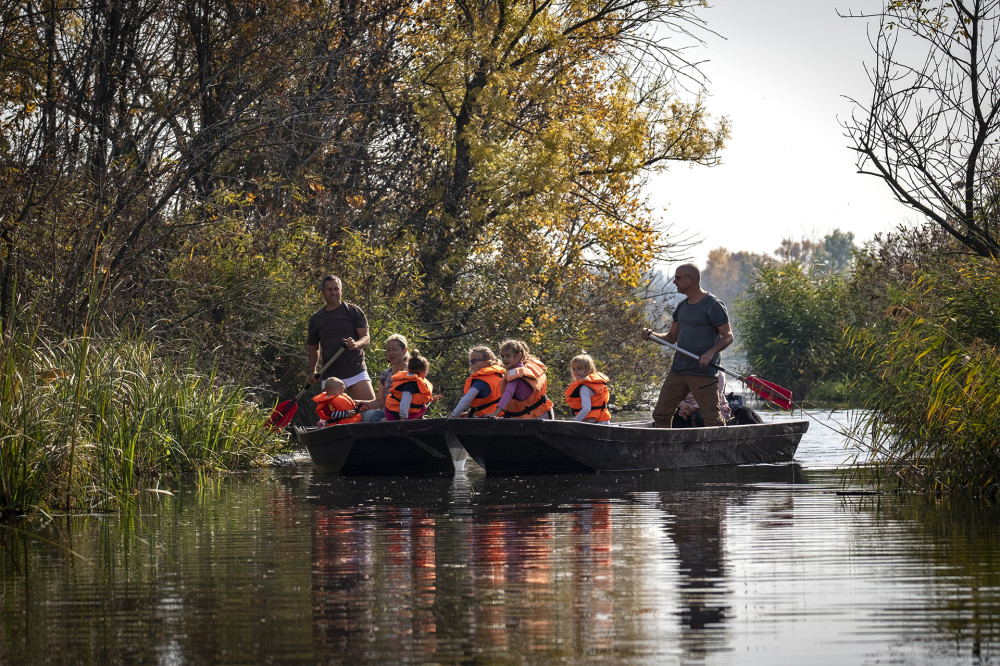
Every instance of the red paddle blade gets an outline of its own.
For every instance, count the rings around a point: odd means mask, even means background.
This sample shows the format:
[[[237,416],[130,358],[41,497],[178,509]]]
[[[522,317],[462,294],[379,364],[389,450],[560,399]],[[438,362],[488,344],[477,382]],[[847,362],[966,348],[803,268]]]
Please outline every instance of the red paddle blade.
[[[297,411],[297,404],[291,400],[287,400],[278,404],[273,411],[266,425],[272,430],[277,432],[283,430],[290,422]]]
[[[752,375],[748,375],[742,379],[746,386],[764,400],[772,403],[783,409],[790,410],[793,408],[793,403],[791,391],[771,382],[764,380]]]

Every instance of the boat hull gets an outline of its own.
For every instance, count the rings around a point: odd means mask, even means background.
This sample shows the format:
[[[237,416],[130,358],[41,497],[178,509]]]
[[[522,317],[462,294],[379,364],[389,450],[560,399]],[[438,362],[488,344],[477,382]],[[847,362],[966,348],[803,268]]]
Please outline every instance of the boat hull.
[[[448,419],[429,419],[425,420],[390,421],[339,425],[322,428],[295,428],[297,440],[306,447],[315,465],[327,472],[347,475],[418,475],[450,473],[463,468],[468,455],[447,428]]]
[[[453,431],[469,455],[490,474],[510,474],[655,470],[711,466],[789,462],[793,459],[798,443],[808,427],[808,421],[737,426],[671,429],[652,428],[652,423],[604,425],[562,421],[504,420],[479,424],[465,423],[454,426]]]
[[[600,425],[568,421],[513,419],[431,419],[423,420],[342,425],[326,428],[296,428],[296,433],[317,466],[344,475],[379,474],[432,474],[464,469],[469,456],[489,474],[550,474],[674,469],[711,466],[791,462],[801,438],[809,426],[807,421],[700,428],[666,429],[653,428],[651,422]]]

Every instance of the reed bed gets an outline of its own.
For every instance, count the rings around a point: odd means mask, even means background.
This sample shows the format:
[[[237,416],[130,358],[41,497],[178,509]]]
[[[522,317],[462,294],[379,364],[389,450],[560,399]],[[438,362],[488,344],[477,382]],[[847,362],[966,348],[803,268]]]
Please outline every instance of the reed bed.
[[[995,260],[972,259],[964,265],[950,266],[941,274],[928,274],[915,279],[901,301],[909,304],[890,306],[885,313],[889,325],[883,330],[856,329],[851,332],[852,345],[868,365],[868,371],[859,384],[869,413],[860,426],[862,438],[873,443],[860,461],[872,466],[880,481],[897,479],[903,486],[938,492],[958,491],[991,498],[1000,497],[1000,394],[1000,357],[997,313],[1000,309],[1000,269]]]
[[[36,332],[8,327],[0,333],[0,513],[7,516],[54,510],[90,510],[120,505],[161,475],[202,474],[247,468],[264,463],[288,447],[287,439],[262,427],[268,414],[247,397],[244,387],[221,380],[213,370],[200,371],[194,351],[182,357],[161,353],[153,341],[128,334],[111,339],[76,338],[57,343],[46,342]]]

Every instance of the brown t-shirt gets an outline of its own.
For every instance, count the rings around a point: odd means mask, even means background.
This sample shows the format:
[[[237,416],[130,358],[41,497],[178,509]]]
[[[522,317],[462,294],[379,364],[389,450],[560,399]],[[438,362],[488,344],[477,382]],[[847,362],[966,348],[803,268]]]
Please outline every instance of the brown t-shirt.
[[[322,353],[320,367],[341,348],[342,340],[348,337],[357,338],[357,329],[368,329],[367,319],[361,308],[346,301],[332,311],[322,307],[310,317],[308,328],[307,345],[320,345]],[[356,350],[345,350],[335,362],[323,372],[322,378],[334,376],[347,379],[367,370],[362,349]]]

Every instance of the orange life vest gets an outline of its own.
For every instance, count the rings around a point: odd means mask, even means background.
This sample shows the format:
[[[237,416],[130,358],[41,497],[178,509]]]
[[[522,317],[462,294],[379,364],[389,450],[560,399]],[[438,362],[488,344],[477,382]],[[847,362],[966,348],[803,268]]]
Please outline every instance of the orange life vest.
[[[469,376],[466,380],[463,393],[467,393],[471,388],[473,380],[481,380],[489,386],[490,391],[487,397],[478,397],[472,400],[470,407],[470,417],[482,417],[487,409],[498,403],[502,393],[502,381],[506,371],[501,364],[493,364],[480,369]]]
[[[565,392],[567,402],[571,409],[574,416],[578,415],[583,406],[580,391],[583,386],[590,388],[594,393],[591,399],[591,410],[584,419],[595,418],[597,422],[603,422],[610,421],[610,414],[608,410],[609,394],[608,383],[609,379],[604,373],[594,372],[579,380],[573,381],[567,388]]]
[[[323,391],[312,399],[317,403],[316,411],[321,420],[328,421],[328,425],[352,423],[360,422],[363,419],[362,414],[354,412],[356,404],[352,398],[345,393],[333,396],[329,395]],[[331,422],[329,420],[333,412],[351,412],[350,416]]]
[[[532,393],[526,400],[511,399],[502,414],[503,418],[522,418],[531,419],[536,418],[547,412],[553,407],[553,402],[546,397],[547,385],[546,368],[538,359],[530,358],[525,360],[523,366],[512,369],[505,374],[501,384],[501,391],[505,390],[508,383],[517,379],[522,379],[528,382],[532,389]]]
[[[392,375],[385,399],[385,408],[402,418],[410,418],[418,413],[422,407],[431,401],[433,387],[431,383],[424,378],[406,371],[401,371]],[[407,417],[399,416],[399,410],[402,394],[407,391],[412,393],[410,408]]]

